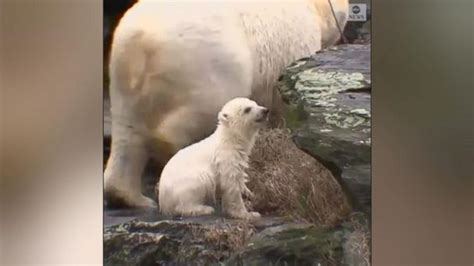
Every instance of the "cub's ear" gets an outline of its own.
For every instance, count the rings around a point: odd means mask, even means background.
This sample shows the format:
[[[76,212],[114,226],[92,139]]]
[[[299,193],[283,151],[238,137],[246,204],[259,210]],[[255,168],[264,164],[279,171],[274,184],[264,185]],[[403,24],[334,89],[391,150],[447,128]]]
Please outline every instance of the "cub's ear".
[[[227,124],[229,121],[229,115],[227,113],[219,112],[218,118],[219,122],[223,124]]]

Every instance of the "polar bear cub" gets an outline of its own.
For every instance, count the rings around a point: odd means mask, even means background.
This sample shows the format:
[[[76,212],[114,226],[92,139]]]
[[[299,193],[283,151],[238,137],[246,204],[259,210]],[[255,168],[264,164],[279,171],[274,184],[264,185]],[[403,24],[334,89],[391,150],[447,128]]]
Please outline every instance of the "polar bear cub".
[[[269,110],[246,98],[234,98],[225,104],[218,115],[218,126],[214,133],[206,139],[186,147],[173,156],[163,169],[158,187],[159,206],[162,213],[170,215],[183,215],[188,216],[205,215],[213,213],[216,202],[216,196],[220,195],[222,202],[222,211],[232,218],[249,219],[261,217],[258,212],[248,212],[242,198],[242,194],[251,196],[252,194],[245,184],[247,175],[245,171],[248,167],[249,156],[259,130],[264,124],[267,119]]]

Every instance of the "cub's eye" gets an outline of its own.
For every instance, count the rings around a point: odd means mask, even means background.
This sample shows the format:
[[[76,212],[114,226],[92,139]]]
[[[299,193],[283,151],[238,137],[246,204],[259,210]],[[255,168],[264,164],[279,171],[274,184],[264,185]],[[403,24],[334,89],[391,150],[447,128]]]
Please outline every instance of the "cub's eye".
[[[248,107],[244,109],[244,113],[246,114],[250,112],[251,111],[251,107]]]

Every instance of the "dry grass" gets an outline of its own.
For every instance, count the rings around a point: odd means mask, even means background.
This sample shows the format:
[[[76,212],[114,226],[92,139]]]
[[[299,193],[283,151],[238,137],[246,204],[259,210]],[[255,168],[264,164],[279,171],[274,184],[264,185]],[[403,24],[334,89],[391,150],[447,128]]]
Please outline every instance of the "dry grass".
[[[184,265],[189,262],[185,258],[193,257],[199,260],[194,262],[197,265],[203,264],[208,264],[209,261],[216,263],[223,261],[237,251],[243,249],[250,239],[256,232],[255,226],[247,222],[239,222],[237,223],[217,223],[206,226],[191,226],[191,235],[185,240],[181,244],[178,249],[178,256],[183,258],[182,264]]]
[[[306,221],[322,226],[334,226],[344,219],[350,211],[350,207],[342,189],[329,171],[315,159],[298,148],[291,139],[288,130],[282,129],[266,129],[260,133],[250,159],[251,163],[248,172],[250,180],[248,186],[255,196],[250,202],[246,202],[249,208],[268,215],[276,214]]]
[[[370,240],[371,236],[370,234],[370,230],[367,225],[362,224],[357,220],[352,217],[349,221],[353,228],[353,232],[349,235],[345,245],[348,253],[352,254],[352,257],[357,258],[357,265],[365,265],[370,266]]]
[[[211,243],[221,243],[225,248],[229,248],[232,252],[240,249],[244,247],[250,238],[254,235],[256,231],[254,227],[249,223],[243,222],[236,225],[225,224],[220,227],[216,226],[208,230],[204,233],[204,241]]]
[[[347,241],[347,242],[351,244],[349,252],[353,254],[356,254],[358,257],[363,258],[363,263],[358,264],[361,265],[365,265],[369,266],[370,264],[370,250],[369,245],[370,237],[370,233],[366,231],[357,231],[350,234],[350,235]]]

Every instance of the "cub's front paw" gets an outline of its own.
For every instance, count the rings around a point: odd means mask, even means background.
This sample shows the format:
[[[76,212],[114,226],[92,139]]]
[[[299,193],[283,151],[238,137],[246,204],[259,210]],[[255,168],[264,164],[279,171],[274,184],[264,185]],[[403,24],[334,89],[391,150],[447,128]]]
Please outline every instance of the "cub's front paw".
[[[261,214],[257,212],[249,212],[248,215],[250,218],[251,219],[256,219],[261,218]]]
[[[242,212],[240,213],[230,213],[229,216],[233,218],[247,220],[252,220],[260,218],[262,216],[257,212]]]

